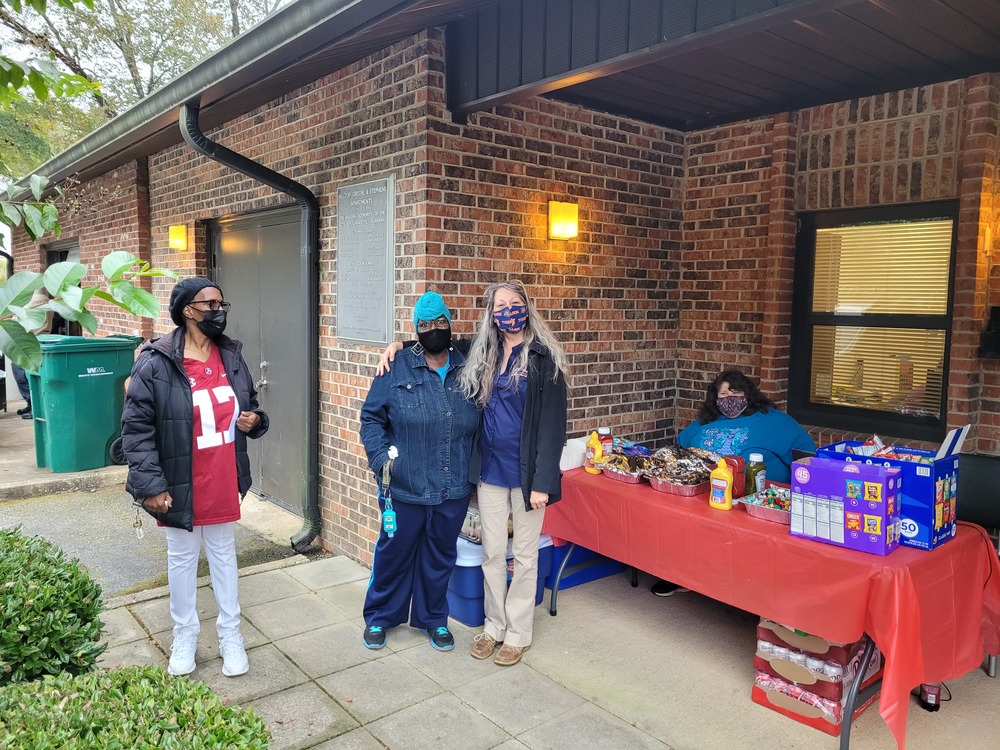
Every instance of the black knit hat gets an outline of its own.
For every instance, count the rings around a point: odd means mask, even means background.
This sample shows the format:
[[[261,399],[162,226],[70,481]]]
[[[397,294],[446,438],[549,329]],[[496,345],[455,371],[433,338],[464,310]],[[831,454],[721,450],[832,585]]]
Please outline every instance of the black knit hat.
[[[183,314],[184,309],[200,291],[207,287],[221,288],[215,282],[203,277],[190,277],[179,281],[172,290],[169,302],[169,310],[171,318],[177,326],[184,326],[185,322]]]

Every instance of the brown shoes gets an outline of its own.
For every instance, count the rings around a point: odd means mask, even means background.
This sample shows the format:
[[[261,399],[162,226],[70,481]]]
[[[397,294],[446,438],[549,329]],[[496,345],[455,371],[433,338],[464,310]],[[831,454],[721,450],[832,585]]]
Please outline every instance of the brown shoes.
[[[524,653],[529,647],[527,646],[521,647],[517,647],[504,644],[498,653],[494,661],[495,664],[501,666],[512,666],[518,663],[521,659]]]
[[[475,659],[484,660],[491,657],[498,643],[493,637],[486,633],[482,632],[474,637],[471,654]]]

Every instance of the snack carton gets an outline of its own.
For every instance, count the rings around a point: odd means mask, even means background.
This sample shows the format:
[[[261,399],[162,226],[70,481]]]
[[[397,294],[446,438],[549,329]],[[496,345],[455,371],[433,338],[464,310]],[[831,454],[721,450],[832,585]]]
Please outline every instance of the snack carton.
[[[811,457],[793,463],[791,475],[791,534],[872,554],[887,555],[898,547],[900,530],[899,497],[903,483],[900,469]]]
[[[930,550],[948,541],[957,534],[956,519],[956,507],[958,484],[959,454],[969,425],[950,431],[937,452],[906,448],[892,447],[899,459],[850,454],[846,448],[862,444],[855,441],[844,441],[820,448],[816,457],[898,469],[903,476],[903,488],[900,498],[900,541],[903,545]]]

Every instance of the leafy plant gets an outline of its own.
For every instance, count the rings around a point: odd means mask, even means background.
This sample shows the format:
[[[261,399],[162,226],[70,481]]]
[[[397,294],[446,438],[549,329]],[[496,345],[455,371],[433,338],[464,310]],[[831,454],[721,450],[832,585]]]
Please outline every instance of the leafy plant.
[[[18,529],[0,529],[0,685],[20,682],[63,672],[78,673],[90,670],[107,645],[99,642],[102,624],[98,616],[102,609],[101,588],[76,561],[68,559],[62,550],[43,538],[26,536]]]
[[[134,748],[171,750],[222,749],[267,750],[271,735],[263,721],[250,709],[225,705],[205,684],[182,677],[170,677],[160,667],[125,667],[73,677],[69,675],[0,688],[0,748],[8,750],[124,750]]]
[[[152,268],[149,263],[126,251],[115,251],[104,257],[101,264],[107,287],[79,286],[88,271],[87,265],[67,261],[51,265],[42,273],[23,271],[14,274],[0,288],[0,351],[16,364],[29,371],[37,371],[41,363],[41,347],[33,331],[43,326],[48,311],[54,311],[67,320],[78,322],[93,335],[99,323],[86,306],[95,297],[108,302],[138,317],[157,318],[161,303],[150,293],[133,283],[143,277],[176,277],[175,273],[167,269]],[[34,292],[43,287],[52,296],[48,303],[37,307],[27,307]]]

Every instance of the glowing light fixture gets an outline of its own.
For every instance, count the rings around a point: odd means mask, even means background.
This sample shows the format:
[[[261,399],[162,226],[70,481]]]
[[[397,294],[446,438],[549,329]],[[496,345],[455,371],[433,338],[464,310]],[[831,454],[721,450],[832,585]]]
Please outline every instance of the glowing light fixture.
[[[168,244],[170,249],[176,251],[183,252],[187,250],[187,225],[170,225],[168,229]]]
[[[548,235],[550,239],[563,240],[569,240],[578,237],[578,205],[573,203],[554,201],[548,201]]]

